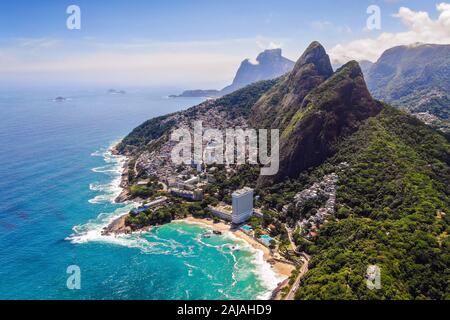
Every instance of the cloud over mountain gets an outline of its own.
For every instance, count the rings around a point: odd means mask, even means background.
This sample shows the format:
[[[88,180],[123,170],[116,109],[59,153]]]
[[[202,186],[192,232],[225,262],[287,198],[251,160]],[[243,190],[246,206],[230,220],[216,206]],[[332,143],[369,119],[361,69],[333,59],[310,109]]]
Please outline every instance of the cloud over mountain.
[[[356,40],[350,42],[337,45],[330,50],[330,54],[333,64],[342,64],[350,60],[365,60],[376,61],[385,50],[392,47],[400,45],[408,45],[419,42],[426,43],[446,44],[450,43],[450,3],[441,3],[436,5],[436,9],[439,14],[438,18],[433,20],[428,12],[420,11],[414,11],[406,7],[401,7],[394,17],[398,18],[407,29],[406,31],[397,33],[385,32],[381,33],[377,38],[368,38]]]

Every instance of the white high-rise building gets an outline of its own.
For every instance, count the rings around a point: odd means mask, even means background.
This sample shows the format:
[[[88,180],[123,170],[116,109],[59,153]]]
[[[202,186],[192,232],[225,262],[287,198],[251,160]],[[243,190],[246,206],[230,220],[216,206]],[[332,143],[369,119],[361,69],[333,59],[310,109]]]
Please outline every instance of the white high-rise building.
[[[252,216],[253,212],[253,198],[254,190],[250,188],[246,187],[242,189],[235,191],[232,195],[232,222],[235,224],[240,224],[248,220]]]

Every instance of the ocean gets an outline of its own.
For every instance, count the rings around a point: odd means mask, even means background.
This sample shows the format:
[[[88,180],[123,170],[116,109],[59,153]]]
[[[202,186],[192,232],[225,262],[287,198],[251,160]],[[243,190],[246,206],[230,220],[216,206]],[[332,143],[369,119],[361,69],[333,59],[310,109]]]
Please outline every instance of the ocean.
[[[140,89],[127,89],[125,94],[109,94],[106,89],[67,90],[63,89],[19,90],[0,91],[0,299],[217,299],[266,299],[279,280],[262,258],[262,252],[256,251],[247,244],[229,235],[217,236],[205,240],[201,236],[205,227],[179,222],[159,227],[146,234],[103,237],[100,231],[109,221],[129,211],[133,204],[116,204],[112,201],[121,190],[118,186],[123,158],[110,154],[109,149],[136,126],[150,118],[183,109],[200,103],[202,99],[171,99],[166,96],[174,91],[159,89]],[[81,288],[73,290],[67,287],[69,265],[79,267]],[[68,97],[67,101],[57,102],[52,100],[58,96]]]

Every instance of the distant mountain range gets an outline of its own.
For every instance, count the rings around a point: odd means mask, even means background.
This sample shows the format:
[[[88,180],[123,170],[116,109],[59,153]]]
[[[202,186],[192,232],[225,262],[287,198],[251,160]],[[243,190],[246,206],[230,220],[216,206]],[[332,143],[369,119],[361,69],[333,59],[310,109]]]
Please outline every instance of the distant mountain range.
[[[450,120],[450,45],[420,44],[394,47],[384,52],[377,62],[373,64],[366,61],[362,63],[368,87],[374,97],[400,108],[405,109],[413,113],[421,113],[426,112],[445,120]]]
[[[255,62],[253,62],[247,59],[242,62],[236,74],[232,84],[220,90],[188,90],[179,95],[173,95],[170,97],[217,97],[225,95],[242,88],[250,84],[260,81],[274,79],[291,71],[295,63],[292,61],[282,56],[282,49],[269,49],[271,50],[266,50],[258,55]]]
[[[117,150],[131,158],[129,180],[132,185],[140,178],[155,174],[160,180],[179,173],[170,169],[170,133],[179,126],[188,126],[199,119],[214,129],[237,127],[280,128],[280,170],[276,175],[263,177],[247,166],[239,166],[233,170],[218,170],[200,207],[227,199],[229,192],[245,185],[255,188],[264,216],[259,227],[265,230],[270,222],[277,227],[272,236],[280,239],[280,247],[287,248],[290,241],[286,232],[293,230],[295,249],[312,256],[309,268],[296,294],[297,299],[448,299],[448,259],[450,218],[450,144],[446,137],[407,113],[372,98],[358,62],[352,61],[333,72],[328,55],[319,43],[314,42],[307,48],[290,73],[274,80],[261,81],[212,101],[207,101],[190,109],[147,121],[135,129],[118,145]],[[396,104],[433,88],[447,94],[449,88],[446,46],[397,47],[388,51],[372,66],[366,64],[371,90],[378,97]],[[310,199],[302,204],[294,203],[295,195],[327,179],[331,175],[337,178],[337,183],[328,187],[328,196],[309,194]],[[380,269],[382,286],[380,290],[368,290],[366,283],[367,267],[374,265]],[[279,249],[282,256],[290,258],[289,249]],[[410,109],[421,108],[414,104]]]

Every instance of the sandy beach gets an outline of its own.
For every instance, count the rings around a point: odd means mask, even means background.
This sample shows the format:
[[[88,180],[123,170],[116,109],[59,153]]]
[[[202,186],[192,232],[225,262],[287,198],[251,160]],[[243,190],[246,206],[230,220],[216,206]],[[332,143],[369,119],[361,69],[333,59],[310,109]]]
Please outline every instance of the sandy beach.
[[[175,221],[183,221],[189,223],[197,224],[210,227],[214,230],[219,231],[225,233],[229,232],[238,238],[246,242],[251,245],[254,249],[262,251],[264,254],[263,256],[265,261],[270,264],[273,270],[279,275],[284,278],[290,277],[291,273],[296,268],[291,264],[275,260],[269,248],[263,245],[250,236],[246,234],[240,230],[231,229],[230,225],[223,222],[215,223],[211,220],[206,219],[202,219],[191,217],[187,217],[187,218]]]

